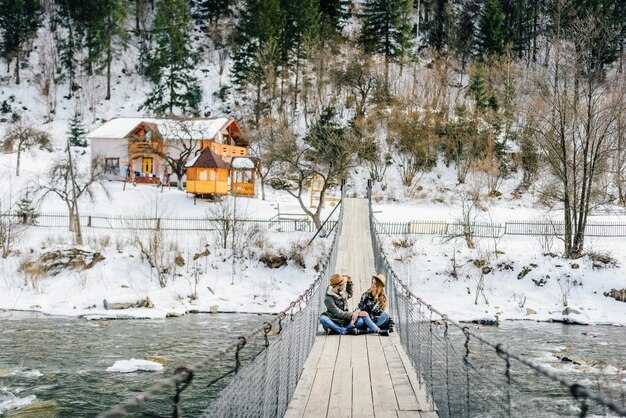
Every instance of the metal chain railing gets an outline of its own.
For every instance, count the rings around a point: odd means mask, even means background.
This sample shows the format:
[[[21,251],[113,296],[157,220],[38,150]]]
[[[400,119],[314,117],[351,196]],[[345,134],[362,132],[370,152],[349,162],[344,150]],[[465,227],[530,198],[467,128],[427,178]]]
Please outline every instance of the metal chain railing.
[[[420,383],[426,386],[428,395],[442,417],[505,417],[588,416],[592,414],[626,416],[626,406],[618,404],[578,383],[572,382],[553,372],[507,349],[501,344],[492,343],[463,324],[453,321],[418,297],[395,273],[386,257],[378,240],[376,222],[372,214],[370,199],[370,229],[377,272],[385,274],[387,278],[391,313],[397,320],[397,328],[403,346],[409,355],[420,379]],[[550,401],[540,402],[542,398]]]
[[[195,408],[190,416],[215,417],[278,417],[283,416],[292,397],[317,333],[319,316],[323,304],[324,290],[336,263],[343,210],[342,206],[330,253],[324,262],[316,279],[304,293],[274,318],[234,341],[219,351],[192,365],[177,369],[172,376],[157,383],[98,416],[104,418],[125,417],[132,411],[143,408],[146,403],[174,388],[174,395],[171,402],[161,400],[160,408],[173,411],[168,416],[179,417],[182,406],[181,391],[193,386],[194,403],[204,400],[207,405],[199,410]],[[210,379],[200,373],[210,370],[220,369],[218,376]],[[208,394],[218,385],[222,387],[217,396]],[[144,411],[142,416],[156,417],[161,415]],[[247,363],[242,358],[246,349],[250,349]],[[234,364],[229,366],[234,356]]]

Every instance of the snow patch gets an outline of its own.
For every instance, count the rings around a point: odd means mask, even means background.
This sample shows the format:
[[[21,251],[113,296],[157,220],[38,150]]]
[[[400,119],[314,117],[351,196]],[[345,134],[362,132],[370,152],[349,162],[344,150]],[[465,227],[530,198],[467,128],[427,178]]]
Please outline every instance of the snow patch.
[[[128,373],[138,371],[160,371],[163,369],[163,365],[159,363],[151,361],[145,360],[135,359],[133,358],[129,360],[119,360],[114,363],[114,365],[106,369],[107,372],[111,372]]]

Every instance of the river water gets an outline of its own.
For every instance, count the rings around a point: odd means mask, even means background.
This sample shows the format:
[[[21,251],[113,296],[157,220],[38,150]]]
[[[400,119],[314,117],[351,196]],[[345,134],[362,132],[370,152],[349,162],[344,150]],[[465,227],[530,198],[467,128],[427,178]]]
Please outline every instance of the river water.
[[[202,314],[157,320],[89,321],[72,318],[56,318],[17,312],[0,312],[0,415],[38,418],[59,417],[92,417],[138,392],[143,391],[157,381],[170,376],[177,367],[198,362],[214,351],[222,348],[269,319],[269,315],[229,314]],[[181,408],[185,416],[197,416],[220,388],[222,381],[208,389],[205,384],[232,368],[234,360],[210,366],[183,394]],[[146,356],[160,356],[166,359],[163,372],[110,373],[105,370],[119,360],[142,359]],[[145,410],[165,415],[171,414],[172,403],[168,401],[174,393],[168,393],[153,403],[148,403]],[[256,349],[254,340],[242,352],[242,358],[251,357]],[[21,411],[13,408],[20,403],[31,403]]]
[[[173,370],[180,365],[195,363],[270,318],[266,316],[237,314],[193,315],[163,320],[90,321],[71,318],[56,318],[26,313],[0,312],[0,415],[19,417],[92,417],[161,379],[170,376]],[[620,374],[620,370],[626,368],[626,327],[584,326],[528,322],[505,322],[497,327],[483,327],[478,331],[491,341],[502,342],[514,352],[561,373],[571,380],[581,381],[594,389],[599,383],[598,376],[605,376],[617,383],[611,396],[619,396],[626,383],[626,374]],[[233,361],[214,365],[193,381],[199,383],[183,393],[182,416],[197,416],[209,403],[224,381],[206,389],[206,383],[232,368]],[[166,360],[163,372],[110,373],[105,370],[119,360],[142,359],[146,356],[163,356]],[[166,416],[171,410],[170,398],[174,394],[168,393],[144,409]],[[251,343],[243,354],[249,359],[259,348]],[[21,402],[31,404],[25,409],[13,409]],[[559,402],[553,398],[550,394],[545,402]],[[560,361],[564,356],[575,362]]]

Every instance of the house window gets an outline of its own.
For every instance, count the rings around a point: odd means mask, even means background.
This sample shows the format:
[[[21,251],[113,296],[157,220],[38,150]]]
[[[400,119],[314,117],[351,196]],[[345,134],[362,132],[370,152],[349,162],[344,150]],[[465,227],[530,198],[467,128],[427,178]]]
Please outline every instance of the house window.
[[[105,158],[105,173],[109,174],[118,175],[120,171],[119,158]]]

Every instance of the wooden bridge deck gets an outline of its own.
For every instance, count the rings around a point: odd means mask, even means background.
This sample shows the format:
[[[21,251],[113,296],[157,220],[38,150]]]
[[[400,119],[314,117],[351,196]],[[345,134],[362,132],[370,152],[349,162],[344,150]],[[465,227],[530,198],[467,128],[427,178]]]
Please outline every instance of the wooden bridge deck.
[[[380,337],[376,334],[335,336],[326,336],[320,326],[314,345],[285,416],[290,417],[408,417],[434,418],[438,416],[429,402],[408,357],[401,345],[397,334],[393,333],[388,337]],[[339,241],[338,256],[335,272],[351,274],[354,282],[354,296],[349,300],[353,309],[358,302],[361,294],[369,287],[374,269],[374,262],[369,232],[367,200],[363,199],[345,199],[343,228]]]

